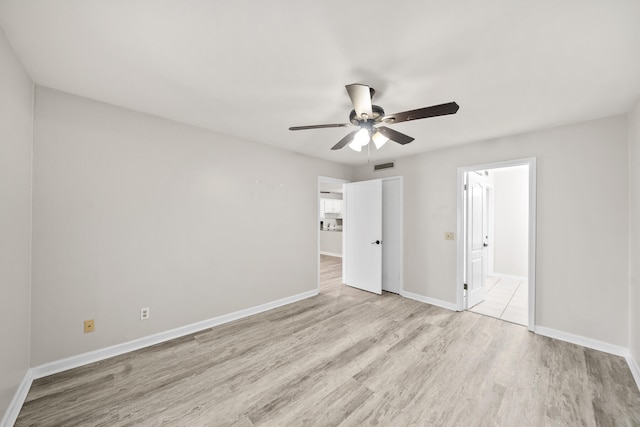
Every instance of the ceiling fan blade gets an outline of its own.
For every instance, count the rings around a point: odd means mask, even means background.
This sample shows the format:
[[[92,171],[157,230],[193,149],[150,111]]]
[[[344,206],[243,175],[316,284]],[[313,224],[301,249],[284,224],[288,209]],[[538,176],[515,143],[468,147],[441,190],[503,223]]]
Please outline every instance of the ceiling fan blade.
[[[420,119],[438,116],[454,114],[458,111],[459,105],[454,102],[447,103],[413,110],[412,110],[384,116],[381,121],[385,123],[396,123]]]
[[[366,114],[368,118],[373,118],[372,105],[372,93],[368,85],[356,84],[351,84],[346,86],[345,87],[350,97],[358,118],[361,119],[363,114]]]
[[[352,126],[352,124],[348,123],[343,123],[339,124],[326,124],[318,125],[298,126],[294,126],[289,128],[289,130],[293,131],[298,130],[317,129],[324,128],[330,128],[345,127]]]
[[[330,149],[332,150],[337,150],[342,148],[352,141],[354,136],[360,130],[357,130],[353,131],[348,134],[343,138],[335,145]]]
[[[408,144],[414,140],[414,138],[384,126],[377,127],[377,131],[390,140],[394,141],[402,145]]]

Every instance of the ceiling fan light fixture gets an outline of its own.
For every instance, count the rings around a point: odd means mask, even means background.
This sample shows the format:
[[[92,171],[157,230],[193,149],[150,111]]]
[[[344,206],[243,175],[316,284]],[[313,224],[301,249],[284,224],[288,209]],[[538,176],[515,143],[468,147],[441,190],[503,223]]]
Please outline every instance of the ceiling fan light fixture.
[[[368,128],[361,128],[355,135],[351,143],[349,143],[349,147],[355,151],[360,152],[362,148],[366,146],[370,141],[370,136]]]
[[[381,124],[394,124],[409,121],[453,114],[457,113],[459,106],[456,102],[452,102],[415,109],[389,115],[379,106],[371,104],[375,90],[366,85],[356,83],[345,86],[354,108],[349,115],[349,123],[326,124],[290,127],[289,130],[295,131],[300,130],[357,126],[358,129],[351,131],[333,146],[330,150],[339,150],[347,145],[355,151],[359,152],[372,141],[379,150],[386,142],[390,140],[401,145],[405,145],[412,142],[414,138]]]
[[[376,130],[376,132],[372,137],[372,139],[377,149],[380,149],[389,139],[380,132]]]

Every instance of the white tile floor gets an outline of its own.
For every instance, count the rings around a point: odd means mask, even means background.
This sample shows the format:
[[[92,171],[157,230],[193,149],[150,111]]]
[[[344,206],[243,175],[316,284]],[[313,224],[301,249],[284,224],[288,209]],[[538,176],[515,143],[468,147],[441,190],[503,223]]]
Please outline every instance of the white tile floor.
[[[494,277],[485,277],[485,286],[487,291],[485,300],[471,308],[470,311],[526,326],[528,322],[528,289],[527,282]]]

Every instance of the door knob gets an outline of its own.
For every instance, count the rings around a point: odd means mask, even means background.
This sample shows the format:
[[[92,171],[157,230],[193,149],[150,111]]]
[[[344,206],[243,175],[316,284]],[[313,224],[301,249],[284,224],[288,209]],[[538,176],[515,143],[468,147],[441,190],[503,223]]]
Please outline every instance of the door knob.
[[[381,244],[381,241],[380,240],[376,240],[376,241],[371,243],[371,244],[375,244],[377,245]]]
[[[488,247],[488,245],[489,244],[485,243],[484,242],[483,247]]]

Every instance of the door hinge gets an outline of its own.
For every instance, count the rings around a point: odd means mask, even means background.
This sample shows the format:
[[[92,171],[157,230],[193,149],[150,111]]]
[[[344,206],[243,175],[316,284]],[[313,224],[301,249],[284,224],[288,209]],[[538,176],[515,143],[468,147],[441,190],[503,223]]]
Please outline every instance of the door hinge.
[[[464,184],[464,191],[467,191],[467,184]]]
[[[463,289],[466,290],[468,289],[466,282],[463,286]]]

